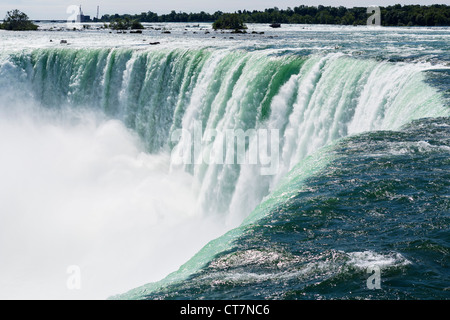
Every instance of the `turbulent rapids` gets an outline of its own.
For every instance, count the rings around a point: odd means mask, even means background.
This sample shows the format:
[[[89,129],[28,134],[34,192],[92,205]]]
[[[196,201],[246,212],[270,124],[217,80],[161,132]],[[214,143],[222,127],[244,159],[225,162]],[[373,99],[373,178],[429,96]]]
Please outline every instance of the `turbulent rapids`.
[[[444,141],[450,113],[443,92],[428,82],[427,71],[432,67],[427,63],[392,62],[368,57],[355,57],[339,52],[306,55],[287,53],[275,49],[249,50],[210,48],[191,49],[61,48],[43,48],[0,54],[1,133],[11,133],[8,139],[21,143],[20,127],[32,125],[29,133],[47,141],[59,135],[78,134],[66,139],[78,153],[80,161],[89,161],[81,154],[103,150],[87,178],[98,177],[103,183],[92,190],[92,199],[106,189],[115,197],[128,196],[131,202],[119,203],[118,207],[129,215],[116,212],[117,220],[94,215],[115,205],[92,207],[90,201],[70,213],[87,219],[88,242],[109,227],[101,222],[106,221],[112,228],[93,252],[98,254],[104,244],[112,262],[116,246],[124,251],[136,244],[137,255],[130,254],[131,263],[158,264],[145,255],[145,247],[158,247],[159,240],[169,243],[162,251],[177,248],[177,231],[146,235],[146,227],[157,230],[159,218],[191,223],[183,230],[167,222],[166,229],[181,230],[179,236],[188,240],[191,234],[205,232],[205,236],[198,239],[187,263],[163,280],[131,291],[119,298],[249,298],[316,298],[315,293],[330,297],[360,297],[345,292],[342,278],[350,277],[351,288],[357,281],[348,274],[361,272],[372,262],[388,269],[393,278],[415,263],[392,241],[388,247],[351,246],[349,238],[358,239],[356,207],[371,197],[394,196],[404,188],[421,188],[413,182],[407,186],[390,185],[370,195],[354,186],[345,189],[346,182],[382,179],[383,173],[376,171],[377,161],[392,154],[392,147],[406,159],[417,150],[429,152],[444,174],[448,176],[448,161],[439,158],[438,151],[448,155],[448,140]],[[222,147],[221,138],[212,139],[204,132],[234,130],[276,130],[279,144],[269,150],[278,157],[264,164],[206,163],[201,161],[179,164],[171,156],[175,150],[195,150],[193,139],[174,139],[178,131],[193,132],[200,123],[200,144],[204,151]],[[376,223],[365,216],[376,215],[407,214],[405,207],[381,209],[360,207],[360,221],[369,231],[376,227]],[[117,287],[109,286],[109,296],[142,285],[143,277]],[[56,233],[51,235],[79,253],[90,246],[76,247],[76,228],[68,241]],[[136,194],[136,189],[115,192],[107,186],[111,183],[142,186],[143,193]],[[133,234],[133,222],[136,234],[131,241],[112,240],[121,230],[121,223],[130,226],[123,235]],[[326,227],[335,241],[343,234],[350,232],[345,245],[333,247],[325,235]],[[435,195],[445,202],[435,206],[448,211],[447,181]],[[56,216],[69,207],[63,206],[45,218],[58,228],[66,223]],[[405,164],[387,175],[396,175],[405,170],[413,175],[414,170]],[[277,170],[271,174],[259,175],[261,168],[276,164]],[[110,158],[123,159],[123,168],[107,164]],[[329,281],[339,288],[334,294],[323,288]],[[189,258],[174,260],[167,271],[171,271]],[[139,208],[139,214],[134,214],[132,203],[152,203]],[[424,118],[441,118],[440,122],[419,122],[412,122]],[[344,196],[342,190],[328,190],[332,183],[350,193]],[[295,236],[305,244],[295,245],[287,238]],[[262,297],[250,289],[254,284],[260,285]],[[233,159],[236,148],[232,147],[223,151]],[[12,247],[1,245],[2,254],[8,255]],[[76,197],[90,197],[76,190],[69,190]],[[76,166],[56,168],[65,174]],[[38,118],[23,119],[23,114],[38,114]],[[92,264],[89,257],[81,267],[89,269]],[[410,122],[427,129],[418,133]],[[52,157],[50,170],[61,164]],[[436,217],[440,228],[449,221]],[[127,277],[131,269],[121,270],[120,277]],[[415,136],[430,135],[408,141],[408,133]],[[154,257],[159,260],[164,254],[155,249]],[[66,256],[60,265],[74,263]],[[155,181],[151,188],[145,188],[149,179]],[[337,194],[350,201],[343,205]],[[246,141],[245,152],[250,153],[250,142]],[[1,271],[11,272],[13,263]],[[0,147],[9,146],[4,137]],[[405,225],[414,225],[414,220],[406,220]],[[100,194],[107,203],[109,194]],[[28,231],[40,238],[41,232]],[[369,241],[372,230],[362,241]],[[341,212],[346,204],[348,216]],[[36,157],[44,164],[49,159]],[[343,225],[328,225],[339,220]],[[85,222],[72,220],[81,227]],[[273,288],[268,285],[271,278],[275,284]],[[132,157],[125,161],[123,152]],[[151,223],[143,216],[153,216]],[[118,147],[117,154],[108,148]],[[433,201],[424,195],[422,201]],[[67,157],[55,155],[65,162]],[[92,147],[85,145],[92,138]],[[74,156],[68,149],[67,158]]]

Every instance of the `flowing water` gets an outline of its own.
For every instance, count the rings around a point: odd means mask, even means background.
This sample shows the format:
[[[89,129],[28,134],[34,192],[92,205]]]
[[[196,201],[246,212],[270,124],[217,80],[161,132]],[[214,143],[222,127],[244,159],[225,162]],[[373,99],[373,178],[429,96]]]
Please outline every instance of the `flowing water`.
[[[449,28],[386,28],[319,26],[287,26],[276,31],[261,25],[250,25],[248,35],[232,35],[208,30],[209,26],[163,25],[171,34],[147,28],[143,34],[115,34],[104,30],[52,31],[65,26],[44,25],[41,32],[0,32],[0,223],[0,298],[29,298],[216,299],[420,299],[449,297],[450,131],[449,83]],[[253,130],[277,139],[255,163],[231,161],[202,161],[202,155],[221,149],[222,159],[235,159],[236,148],[219,135],[211,137],[209,133],[246,132]],[[379,267],[381,288],[368,290],[368,268]],[[80,269],[81,286],[73,290],[67,282],[71,265]],[[242,146],[247,159],[252,156],[252,142],[250,137]],[[187,161],[177,161],[176,154],[188,155]]]

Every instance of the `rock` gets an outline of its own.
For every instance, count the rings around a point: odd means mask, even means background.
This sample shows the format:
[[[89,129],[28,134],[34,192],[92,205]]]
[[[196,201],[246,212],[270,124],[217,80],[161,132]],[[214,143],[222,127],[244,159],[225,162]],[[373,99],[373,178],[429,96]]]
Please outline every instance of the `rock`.
[[[281,24],[279,23],[272,23],[270,26],[270,27],[275,28],[280,28],[281,26]]]
[[[61,39],[60,44],[67,44],[68,43],[67,40],[62,40]]]
[[[161,43],[159,42],[151,42],[148,44],[153,45],[158,45]]]

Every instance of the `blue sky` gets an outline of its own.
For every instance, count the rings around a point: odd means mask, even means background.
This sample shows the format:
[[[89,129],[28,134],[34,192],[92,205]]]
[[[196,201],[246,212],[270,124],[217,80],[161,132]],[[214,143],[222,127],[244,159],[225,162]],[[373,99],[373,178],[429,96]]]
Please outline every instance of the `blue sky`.
[[[188,12],[198,12],[203,11],[212,13],[218,10],[226,12],[232,12],[245,9],[252,10],[259,10],[267,8],[278,7],[284,9],[288,7],[294,7],[302,4],[307,5],[325,5],[338,6],[342,5],[347,7],[376,5],[383,6],[390,5],[398,3],[403,4],[419,4],[426,5],[438,3],[439,4],[450,4],[450,0],[423,0],[419,1],[411,0],[316,0],[309,1],[295,0],[279,0],[275,1],[265,0],[231,0],[223,1],[199,0],[185,1],[187,0],[166,0],[162,1],[144,0],[61,0],[0,0],[0,19],[3,18],[8,10],[17,9],[23,11],[29,15],[31,19],[66,19],[70,14],[65,13],[70,5],[82,5],[84,13],[95,17],[98,4],[100,7],[100,17],[102,14],[127,13],[137,13],[149,11],[157,12],[159,14],[168,13],[172,10]]]

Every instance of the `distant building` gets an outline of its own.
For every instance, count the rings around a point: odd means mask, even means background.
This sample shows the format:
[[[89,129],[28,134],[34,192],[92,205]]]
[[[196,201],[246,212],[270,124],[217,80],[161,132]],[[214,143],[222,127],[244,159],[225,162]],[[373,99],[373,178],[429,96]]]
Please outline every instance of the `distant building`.
[[[89,15],[84,15],[82,11],[81,5],[80,4],[79,11],[79,12],[77,16],[77,21],[75,21],[79,23],[90,22],[91,20]]]

